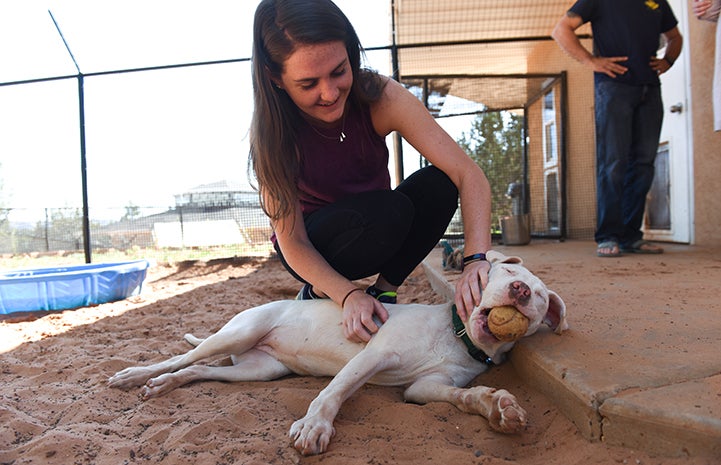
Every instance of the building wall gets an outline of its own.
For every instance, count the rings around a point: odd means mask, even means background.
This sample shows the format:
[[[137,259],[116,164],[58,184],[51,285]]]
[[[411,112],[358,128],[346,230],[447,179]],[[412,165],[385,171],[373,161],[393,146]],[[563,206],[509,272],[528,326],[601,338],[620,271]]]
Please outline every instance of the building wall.
[[[528,132],[528,163],[530,198],[530,208],[532,232],[537,233],[545,232],[551,234],[561,232],[554,226],[558,219],[558,212],[547,203],[555,204],[552,198],[556,188],[549,188],[546,182],[547,176],[554,175],[560,179],[562,169],[560,148],[561,150],[562,124],[561,117],[562,85],[560,81],[550,87],[546,87],[546,91],[553,90],[555,114],[555,137],[558,148],[557,159],[553,159],[547,164],[545,148],[547,142],[544,136],[545,131],[544,118],[545,95],[529,104],[526,113]],[[557,190],[561,188],[560,181]]]
[[[693,188],[692,197],[693,209],[694,243],[700,245],[718,245],[721,241],[721,202],[719,176],[721,176],[721,132],[713,132],[713,112],[711,100],[711,89],[714,65],[714,45],[715,24],[704,21],[700,21],[693,17],[689,1],[689,31],[685,40],[683,53],[689,53],[690,69],[690,106],[692,114],[692,127],[691,132],[693,152]]]
[[[529,177],[528,181],[529,185],[531,228],[532,232],[543,229],[547,220],[546,215],[546,209],[544,204],[543,175],[543,147],[541,142],[543,137],[542,116],[542,100],[537,100],[534,104],[530,105],[526,113],[528,132],[528,169]]]
[[[566,201],[567,205],[567,220],[566,224],[568,237],[572,239],[592,239],[595,226],[595,136],[593,109],[593,76],[592,72],[567,56],[554,42],[541,42],[529,57],[528,73],[558,73],[566,71],[568,92],[567,103],[568,112],[566,126],[567,157],[565,166],[567,187]],[[529,108],[529,137],[541,137],[540,118],[540,108]],[[534,153],[535,149],[530,154],[532,164],[542,157],[542,153]],[[542,144],[531,144],[540,150]],[[590,48],[590,41],[584,41],[585,45]]]

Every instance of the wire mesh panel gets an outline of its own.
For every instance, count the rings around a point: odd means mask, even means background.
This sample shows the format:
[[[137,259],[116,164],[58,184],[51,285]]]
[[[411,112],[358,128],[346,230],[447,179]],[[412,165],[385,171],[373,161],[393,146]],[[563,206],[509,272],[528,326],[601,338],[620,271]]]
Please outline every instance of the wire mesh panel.
[[[402,79],[404,83],[424,101],[429,110],[467,153],[483,170],[491,185],[492,199],[492,230],[496,235],[502,232],[502,218],[531,215],[522,219],[536,236],[563,237],[564,210],[562,178],[563,172],[562,132],[563,82],[562,76],[543,76],[413,76]],[[485,100],[488,95],[499,96],[486,105]],[[505,87],[512,90],[508,93],[502,92]],[[458,234],[454,229],[449,235]],[[455,91],[464,97],[451,93]]]
[[[236,58],[215,62],[178,64],[145,69],[104,70],[76,76],[69,74],[24,82],[0,82],[0,254],[75,254],[73,260],[83,261],[82,250],[89,245],[95,253],[141,254],[159,259],[202,256],[271,254],[269,225],[247,180],[248,127],[252,109],[249,58]],[[500,232],[502,217],[528,214],[534,236],[588,238],[594,229],[592,74],[574,67],[547,35],[568,6],[566,1],[511,0],[501,3],[484,0],[397,0],[378,9],[372,19],[357,22],[376,32],[379,14],[388,22],[390,32],[363,43],[372,45],[367,64],[385,74],[393,73],[425,103],[437,120],[483,168],[493,185],[493,232]],[[405,143],[398,144],[405,176],[427,163]],[[85,121],[78,125],[79,81],[83,82]],[[86,136],[87,169],[81,165],[79,125]],[[339,2],[355,15],[375,13],[360,4]],[[81,170],[87,177],[87,206],[83,200]],[[459,215],[448,231],[463,234]],[[84,235],[86,205],[89,236]],[[256,3],[243,4],[249,15]],[[85,22],[70,23],[74,31]],[[568,110],[579,117],[568,121]]]
[[[487,0],[459,0],[448,2],[425,0],[401,0],[396,3],[395,15],[400,79],[420,97],[448,131],[484,169],[492,185],[493,197],[493,230],[498,232],[502,218],[516,214],[526,215],[530,230],[537,237],[557,237],[591,238],[595,225],[594,139],[592,74],[565,55],[550,37],[550,32],[569,6],[569,2],[561,0],[539,2],[530,0],[511,0],[500,3]],[[590,28],[586,24],[577,31],[586,47],[591,50]],[[584,116],[568,121],[568,113]],[[461,119],[466,129],[458,129]]]

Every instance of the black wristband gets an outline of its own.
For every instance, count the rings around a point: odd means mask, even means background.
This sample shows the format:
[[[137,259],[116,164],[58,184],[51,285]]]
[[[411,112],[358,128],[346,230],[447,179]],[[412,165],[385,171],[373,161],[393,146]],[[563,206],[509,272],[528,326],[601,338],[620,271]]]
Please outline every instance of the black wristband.
[[[465,256],[463,259],[463,263],[464,265],[471,262],[477,261],[481,261],[486,260],[486,256],[485,253],[478,253],[473,255]]]
[[[667,57],[662,58],[669,64],[669,68],[673,66],[675,61],[676,60],[671,59]]]
[[[348,292],[342,300],[341,307],[342,308],[343,308],[346,301],[351,294],[357,291],[362,291],[362,289],[358,288],[353,288]]]

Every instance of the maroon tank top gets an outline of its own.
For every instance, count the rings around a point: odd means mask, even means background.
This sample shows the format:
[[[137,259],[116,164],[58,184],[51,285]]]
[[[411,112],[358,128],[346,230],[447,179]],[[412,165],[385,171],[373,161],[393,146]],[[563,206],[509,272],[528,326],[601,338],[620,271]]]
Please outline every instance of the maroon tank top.
[[[299,199],[303,213],[307,214],[350,195],[375,190],[390,190],[390,175],[388,169],[389,152],[384,138],[378,135],[373,128],[369,108],[365,105],[361,111],[348,109],[342,131],[346,136],[342,143],[339,140],[341,129],[333,130],[312,127],[307,121],[303,120],[300,126],[298,140],[301,160],[301,164],[298,181]]]

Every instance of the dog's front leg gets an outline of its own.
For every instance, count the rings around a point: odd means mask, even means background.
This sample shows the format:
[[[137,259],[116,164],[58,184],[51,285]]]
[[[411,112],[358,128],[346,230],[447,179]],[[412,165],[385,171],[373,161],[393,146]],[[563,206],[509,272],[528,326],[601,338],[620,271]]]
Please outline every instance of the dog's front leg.
[[[348,398],[364,384],[375,374],[389,366],[393,363],[394,357],[367,347],[349,361],[311,403],[305,416],[301,419],[294,422],[290,429],[289,434],[294,441],[294,447],[303,455],[319,454],[325,452],[332,437],[335,433],[333,422],[344,401]]]
[[[444,376],[420,378],[405,391],[404,396],[407,401],[422,404],[437,401],[443,401],[451,403],[464,412],[481,415],[488,419],[490,426],[497,431],[505,433],[518,433],[526,426],[526,412],[518,403],[516,398],[506,390],[480,386],[469,388],[459,388],[451,385],[451,381]]]

